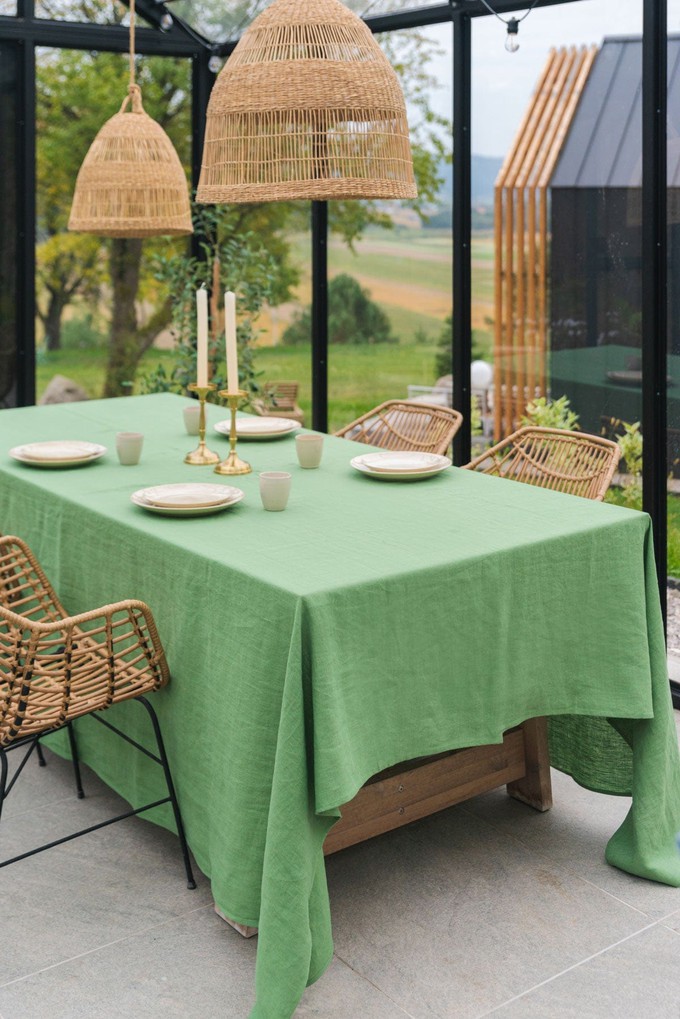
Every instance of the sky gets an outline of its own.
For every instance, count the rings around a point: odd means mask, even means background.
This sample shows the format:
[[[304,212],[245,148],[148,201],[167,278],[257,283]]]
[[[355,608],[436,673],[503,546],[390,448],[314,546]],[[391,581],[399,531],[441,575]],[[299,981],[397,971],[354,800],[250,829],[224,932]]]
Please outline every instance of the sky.
[[[509,148],[551,47],[600,43],[605,36],[640,35],[642,31],[642,0],[575,0],[575,2],[543,9],[536,7],[520,25],[518,38],[521,48],[515,53],[508,53],[504,47],[506,32],[500,21],[492,16],[473,19],[472,54],[473,58],[472,149],[474,154],[502,157]],[[451,26],[444,24],[422,30],[446,51],[443,55],[432,62],[431,68],[441,85],[433,95],[433,105],[439,112],[451,117],[452,92],[451,87]],[[680,0],[668,0],[668,32],[680,32]]]

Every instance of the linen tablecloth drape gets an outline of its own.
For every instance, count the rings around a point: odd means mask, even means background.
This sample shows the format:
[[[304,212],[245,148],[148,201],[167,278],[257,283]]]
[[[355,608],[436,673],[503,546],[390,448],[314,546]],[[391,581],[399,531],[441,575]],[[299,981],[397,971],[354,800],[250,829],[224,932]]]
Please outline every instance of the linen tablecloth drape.
[[[679,886],[680,862],[673,836],[680,827],[680,771],[647,515],[455,469],[421,483],[378,483],[352,472],[348,459],[366,448],[329,437],[320,470],[301,470],[290,439],[239,447],[256,471],[233,482],[246,492],[245,501],[224,513],[198,519],[171,519],[145,514],[128,500],[135,488],[175,481],[216,481],[213,471],[181,464],[191,441],[182,431],[181,398],[164,395],[1,412],[2,448],[46,438],[82,438],[113,447],[115,431],[133,429],[146,433],[142,462],[121,468],[112,452],[101,462],[75,470],[37,470],[0,456],[0,531],[21,535],[32,545],[70,612],[133,595],[151,604],[167,651],[173,680],[156,698],[191,848],[211,882],[216,903],[230,918],[259,929],[254,1018],[290,1017],[306,985],[319,977],[331,958],[333,942],[321,844],[340,810],[371,775],[397,762],[457,747],[500,742],[503,731],[531,716],[550,715],[553,763],[593,790],[633,795],[630,814],[606,848],[609,862],[636,874]],[[84,759],[134,805],[157,793],[155,768],[84,720],[78,728]],[[257,470],[291,470],[292,497],[285,513],[265,513],[257,496]],[[112,709],[130,730],[144,733],[138,706],[129,703]],[[212,433],[209,444],[226,452],[226,440]],[[227,415],[218,408],[209,408],[211,423]],[[170,816],[158,810],[155,820],[172,827]]]

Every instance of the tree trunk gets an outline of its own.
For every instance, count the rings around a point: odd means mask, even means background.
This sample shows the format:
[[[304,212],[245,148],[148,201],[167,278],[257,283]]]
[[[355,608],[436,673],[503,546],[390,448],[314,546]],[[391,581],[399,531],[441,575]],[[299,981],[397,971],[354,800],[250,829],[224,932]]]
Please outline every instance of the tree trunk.
[[[50,292],[47,312],[43,319],[45,331],[45,337],[46,349],[49,351],[57,351],[61,349],[61,320],[64,309],[69,299],[62,293],[56,293]]]
[[[112,290],[112,312],[109,353],[103,396],[114,397],[131,394],[132,386],[138,365],[145,348],[138,336],[135,303],[139,284],[142,249],[142,238],[115,238],[111,241],[110,258],[110,271]]]

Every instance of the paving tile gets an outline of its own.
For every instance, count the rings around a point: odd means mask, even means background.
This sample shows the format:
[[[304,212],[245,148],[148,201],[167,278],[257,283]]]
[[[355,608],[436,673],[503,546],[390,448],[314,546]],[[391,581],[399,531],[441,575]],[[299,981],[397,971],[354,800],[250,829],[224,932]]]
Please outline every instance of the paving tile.
[[[245,940],[217,917],[210,906],[189,914],[22,980],[0,988],[0,1013],[7,1019],[154,1019],[232,1019],[244,1019],[251,1007],[256,942]]]
[[[308,988],[299,1007],[295,1013],[295,1017],[317,1017],[321,1019],[390,1019],[404,1019],[411,1014],[400,1007],[389,997],[335,957],[332,963],[320,981]]]
[[[680,907],[680,889],[637,878],[610,866],[604,858],[606,843],[625,818],[630,805],[628,797],[607,796],[584,789],[568,776],[552,770],[554,808],[544,813],[539,813],[511,798],[501,789],[467,802],[462,809],[487,822],[500,834],[511,835],[524,845],[640,911],[652,919],[659,919]]]
[[[645,926],[647,918],[512,839],[503,836],[480,819],[460,808],[456,808],[329,858],[328,867],[336,951],[338,956],[418,1019],[436,1016],[475,1019],[488,1009]]]
[[[141,819],[131,818],[0,870],[0,894],[3,947],[0,965],[0,984],[64,960],[212,902],[208,881],[196,870],[198,890],[187,889],[178,840],[173,834]],[[99,792],[81,801],[73,799],[3,818],[0,858],[7,857],[125,810],[124,801],[102,785]]]
[[[680,934],[680,911],[676,912],[667,917],[663,920],[663,924],[667,927],[671,929]]]
[[[609,1019],[613,1016],[632,1017],[643,1019],[677,1019],[680,1015],[680,938],[660,925],[656,925],[555,979],[490,1013],[496,1019]]]
[[[3,807],[3,820],[48,804],[54,804],[76,798],[75,782],[71,762],[63,759],[45,749],[46,767],[40,767],[35,753],[31,755],[16,784]],[[106,788],[99,778],[87,767],[83,765],[83,782],[88,794],[98,793]],[[11,778],[18,764],[20,751],[16,750],[8,755]]]

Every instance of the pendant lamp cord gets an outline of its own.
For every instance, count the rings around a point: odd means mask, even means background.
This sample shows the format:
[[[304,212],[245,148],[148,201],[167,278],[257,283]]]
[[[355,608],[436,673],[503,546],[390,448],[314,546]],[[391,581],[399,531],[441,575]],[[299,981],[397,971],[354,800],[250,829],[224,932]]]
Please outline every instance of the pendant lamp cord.
[[[129,56],[130,70],[129,91],[132,93],[135,89],[135,0],[130,0],[129,5],[130,18],[129,35]]]

